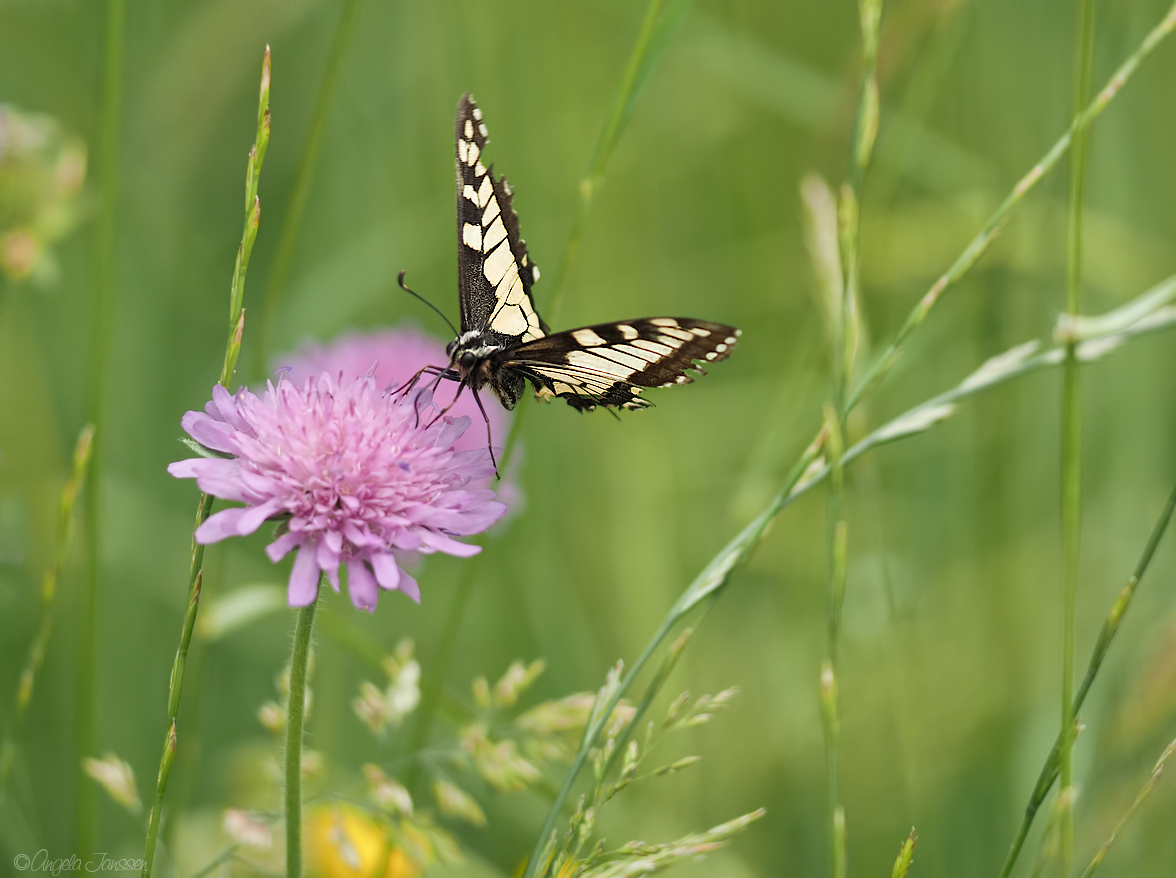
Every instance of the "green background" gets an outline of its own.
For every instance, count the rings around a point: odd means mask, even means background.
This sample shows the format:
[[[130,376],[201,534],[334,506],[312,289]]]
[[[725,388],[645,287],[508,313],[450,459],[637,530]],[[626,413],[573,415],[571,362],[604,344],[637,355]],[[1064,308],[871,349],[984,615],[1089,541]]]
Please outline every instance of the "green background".
[[[808,171],[844,178],[861,55],[855,4],[698,0],[651,77],[610,160],[554,328],[661,313],[721,320],[744,328],[740,350],[694,386],[653,394],[656,410],[615,418],[528,402],[518,477],[526,503],[505,528],[488,536],[447,684],[462,699],[474,674],[498,675],[514,657],[547,659],[535,698],[597,687],[618,656],[632,661],[690,578],[766,503],[816,428],[834,387],[812,265],[804,247],[799,182]],[[1061,715],[1060,371],[1035,374],[968,402],[941,428],[870,456],[849,472],[850,561],[841,670],[843,781],[851,875],[885,874],[912,825],[920,836],[912,875],[995,876]],[[110,371],[101,517],[97,746],[132,763],[144,797],[154,786],[171,664],[183,612],[195,486],[164,471],[181,456],[180,415],[205,403],[220,367],[262,47],[273,45],[272,139],[261,182],[262,218],[245,300],[248,321],[259,309],[341,7],[337,0],[131,0],[127,14]],[[456,315],[452,116],[459,94],[471,89],[486,114],[495,168],[509,174],[528,247],[545,274],[534,293],[543,312],[578,209],[578,188],[645,14],[639,3],[401,3],[367,0],[345,55],[272,339],[274,353],[351,329],[412,323],[444,337],[437,318],[394,288],[397,270],[451,315]],[[1074,9],[1064,2],[905,0],[886,4],[880,60],[883,123],[863,200],[863,303],[873,356],[1014,184],[1069,125]],[[602,822],[609,841],[667,840],[764,805],[768,815],[723,852],[680,875],[817,875],[827,872],[824,753],[816,696],[826,612],[825,488],[790,508],[696,634],[668,689],[743,689],[730,711],[675,743],[672,755],[703,754],[703,765],[626,793]],[[55,247],[61,273],[53,284],[7,284],[0,300],[0,726],[7,729],[18,674],[40,617],[38,582],[54,546],[56,497],[90,401],[94,218]],[[1077,653],[1080,668],[1176,477],[1176,349],[1161,332],[1084,369],[1084,496]],[[1020,208],[991,252],[932,314],[856,427],[862,431],[955,384],[991,355],[1050,332],[1064,297],[1065,163]],[[1084,310],[1101,314],[1173,272],[1176,45],[1163,45],[1093,128],[1089,165]],[[1088,703],[1076,752],[1078,862],[1099,847],[1176,730],[1176,566],[1170,538],[1160,551]],[[164,839],[186,818],[242,802],[241,752],[270,742],[255,716],[287,658],[293,614],[281,611],[214,642],[197,641],[180,717],[181,745]],[[73,852],[82,528],[63,577],[56,627],[23,735],[1,842],[0,874],[21,851]],[[0,3],[0,100],[52,115],[91,146],[90,198],[96,203],[104,13],[96,2]],[[324,752],[331,782],[343,787],[379,751],[348,705],[367,666],[325,636],[319,646],[309,745]],[[435,555],[419,572],[422,606],[388,594],[370,619],[334,599],[329,608],[389,649],[403,636],[415,637],[425,672],[466,561]],[[530,847],[545,807],[541,795],[482,796],[490,827],[460,831],[474,874],[509,874]],[[1176,871],[1176,782],[1166,780],[1130,826],[1099,874],[1155,877]],[[1163,2],[1097,3],[1096,88],[1166,12]],[[209,549],[206,598],[286,576],[263,558],[264,534]],[[139,857],[143,825],[98,794],[97,849]],[[255,381],[256,323],[247,323],[239,379]],[[1038,825],[1021,860],[1026,875],[1036,853]]]

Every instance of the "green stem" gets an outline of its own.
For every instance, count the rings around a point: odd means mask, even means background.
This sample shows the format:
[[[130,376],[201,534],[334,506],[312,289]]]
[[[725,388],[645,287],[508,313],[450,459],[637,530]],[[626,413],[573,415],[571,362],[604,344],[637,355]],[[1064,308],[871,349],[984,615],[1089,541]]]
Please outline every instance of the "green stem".
[[[1176,3],[1165,17],[1144,39],[1134,53],[1123,62],[1092,101],[1088,104],[1075,121],[1074,125],[1015,186],[981,231],[976,235],[946,272],[937,280],[910,313],[895,337],[858,382],[846,406],[851,410],[874,391],[894,366],[910,333],[922,323],[939,299],[973,267],[1000,233],[1013,211],[1025,197],[1070,149],[1073,131],[1090,125],[1130,80],[1143,62],[1166,37],[1176,30]]]
[[[288,207],[284,216],[274,259],[267,284],[252,361],[251,374],[255,377],[265,374],[273,321],[288,279],[296,249],[302,219],[317,166],[318,157],[329,119],[343,62],[363,0],[347,0],[335,32],[314,108],[305,145],[298,164]]]
[[[112,330],[118,186],[126,0],[107,0],[100,141],[99,176],[100,203],[95,232],[94,310],[92,317],[91,382],[88,420],[94,427],[93,461],[85,514],[86,573],[81,591],[77,713],[78,751],[75,766],[79,779],[76,807],[76,848],[81,859],[87,861],[92,850],[95,816],[94,789],[81,768],[85,757],[94,755],[95,741],[101,563],[102,519],[106,433],[106,403]]]
[[[847,867],[847,827],[845,810],[841,800],[840,763],[840,717],[838,667],[841,621],[846,583],[848,544],[848,523],[844,513],[843,441],[847,431],[849,410],[847,402],[856,358],[860,267],[860,208],[866,174],[873,151],[879,120],[879,89],[876,69],[882,7],[881,0],[859,0],[859,14],[862,37],[863,66],[851,145],[849,184],[842,189],[838,207],[839,247],[842,270],[842,287],[834,357],[835,399],[826,413],[827,452],[831,469],[831,490],[829,495],[827,546],[828,553],[827,652],[820,671],[819,688],[825,741],[829,816],[830,874],[833,878],[845,878]]]
[[[820,670],[819,687],[826,755],[830,856],[830,873],[833,878],[844,878],[847,867],[846,818],[840,795],[840,737],[838,660],[842,610],[846,583],[848,526],[843,514],[844,481],[842,431],[843,422],[831,408],[827,413],[826,423],[829,440],[826,444],[831,470],[831,489],[829,497],[827,542],[828,546],[827,651]]]
[[[315,600],[298,611],[291,661],[289,696],[287,708],[285,769],[286,782],[285,799],[287,878],[301,878],[302,872],[301,856],[302,804],[301,779],[302,752],[308,660],[313,626],[317,604],[317,594]]]
[[[170,677],[165,738],[162,750],[153,805],[149,814],[142,873],[143,878],[150,878],[164,799],[177,747],[177,721],[188,652],[199,608],[205,547],[196,541],[195,533],[212,512],[214,497],[202,493],[198,502],[191,546],[188,582],[188,601]],[[263,58],[259,98],[258,122],[254,145],[250,152],[247,167],[244,228],[237,255],[230,291],[229,334],[219,383],[228,388],[234,372],[240,349],[244,323],[243,294],[249,259],[259,226],[260,204],[257,193],[262,166],[268,146],[271,124],[269,106],[271,71],[271,54],[267,45]]]
[[[1081,449],[1082,438],[1080,366],[1077,356],[1077,343],[1071,340],[1065,346],[1062,417],[1062,493],[1061,500],[1064,556],[1062,689],[1061,708],[1061,788],[1068,791],[1073,785],[1071,730],[1076,720],[1073,699],[1074,636],[1081,522],[1081,492],[1082,482]],[[1079,314],[1081,306],[1082,216],[1083,209],[1088,126],[1082,113],[1090,88],[1093,50],[1094,0],[1078,0],[1079,24],[1076,33],[1074,109],[1070,163],[1070,189],[1067,246],[1067,286],[1065,314],[1071,321]],[[1073,870],[1073,811],[1066,797],[1061,816],[1061,858],[1063,875],[1069,876]]]
[[[76,498],[84,483],[93,445],[94,427],[88,423],[82,430],[75,447],[71,474],[62,489],[58,511],[57,545],[53,558],[43,577],[41,593],[42,613],[40,625],[20,677],[11,722],[0,753],[0,801],[2,803],[15,756],[16,742],[33,693],[36,676],[43,662],[52,630],[56,603],[57,585],[61,570],[68,556],[74,533],[74,511]]]
[[[1148,568],[1158,545],[1176,510],[1176,488],[1174,488],[1151,533],[1135,569],[1110,610],[1099,634],[1084,677],[1073,699],[1073,710],[1075,714],[1079,711],[1098,673],[1136,590]],[[1009,878],[1036,815],[1060,772],[1061,753],[1066,739],[1073,736],[1064,728],[1059,734],[1041,770],[1015,837],[1000,873],[1000,878]]]

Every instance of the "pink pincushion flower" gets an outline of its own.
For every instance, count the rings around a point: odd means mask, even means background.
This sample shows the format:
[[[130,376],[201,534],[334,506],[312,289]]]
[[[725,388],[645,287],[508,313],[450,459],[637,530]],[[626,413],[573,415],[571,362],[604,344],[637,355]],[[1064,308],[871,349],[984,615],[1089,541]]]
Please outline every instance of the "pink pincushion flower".
[[[449,362],[443,343],[421,332],[411,329],[394,329],[368,333],[355,332],[341,336],[328,345],[309,343],[297,351],[279,358],[278,365],[289,370],[289,378],[299,385],[306,379],[326,372],[334,378],[359,378],[372,372],[379,388],[397,387],[405,383],[425,365],[444,366]],[[483,418],[471,394],[466,391],[448,412],[454,416],[469,416],[475,426],[462,435],[454,444],[459,451],[487,446]],[[493,400],[485,400],[493,441],[497,444],[504,442],[509,421],[509,414]],[[442,380],[435,389],[436,402],[443,408],[452,402],[458,387],[457,382]],[[430,384],[435,380],[430,376],[424,376],[421,383]]]
[[[298,552],[289,581],[288,599],[291,606],[305,606],[315,599],[321,570],[337,591],[339,565],[346,563],[351,601],[358,609],[375,610],[379,588],[402,591],[419,602],[419,585],[397,565],[393,550],[473,556],[481,549],[452,538],[484,531],[507,511],[491,491],[470,484],[494,474],[487,446],[461,451],[454,445],[471,422],[469,417],[437,416],[428,389],[400,395],[381,390],[374,376],[335,379],[326,374],[298,385],[283,377],[259,396],[243,388],[234,396],[218,384],[204,412],[188,411],[182,422],[185,430],[201,445],[232,457],[188,459],[168,466],[172,476],[195,478],[202,491],[246,505],[213,514],[195,533],[202,545],[255,532],[267,519],[289,516],[266,552],[275,563],[295,548]]]

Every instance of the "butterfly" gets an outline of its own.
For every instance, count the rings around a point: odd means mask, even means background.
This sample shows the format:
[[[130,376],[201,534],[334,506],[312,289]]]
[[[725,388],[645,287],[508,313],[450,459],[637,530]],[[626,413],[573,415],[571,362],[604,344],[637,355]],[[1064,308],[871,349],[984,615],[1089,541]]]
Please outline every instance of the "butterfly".
[[[505,177],[499,177],[482,161],[488,135],[482,112],[468,92],[459,100],[455,129],[460,329],[448,347],[449,367],[427,371],[469,387],[481,407],[477,392],[488,385],[507,410],[515,408],[529,383],[541,399],[562,398],[576,410],[645,408],[652,404],[640,395],[645,389],[693,382],[687,370],[706,374],[698,362],[716,362],[729,356],[739,340],[740,330],[724,324],[688,318],[652,317],[605,323],[552,333],[537,312],[531,290],[541,275],[521,237],[511,189]]]

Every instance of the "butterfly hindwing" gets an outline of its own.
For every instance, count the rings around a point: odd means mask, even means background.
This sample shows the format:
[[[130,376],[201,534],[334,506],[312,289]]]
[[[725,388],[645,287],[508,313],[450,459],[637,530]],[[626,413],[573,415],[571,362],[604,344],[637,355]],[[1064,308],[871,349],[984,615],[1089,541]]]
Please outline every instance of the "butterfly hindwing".
[[[646,408],[650,404],[639,395],[643,389],[692,382],[688,369],[706,374],[696,362],[715,362],[727,358],[738,341],[739,331],[727,325],[687,318],[656,317],[595,325],[549,335],[491,356],[492,367],[503,372],[519,372],[532,380],[543,398],[560,397],[577,409],[590,409],[598,405],[628,409]]]
[[[520,234],[518,219],[512,205],[513,195],[505,179],[496,179],[492,169],[483,163],[482,152],[487,142],[487,131],[480,111],[467,92],[459,104],[455,129],[459,286],[462,333],[476,332],[503,346],[517,345],[542,337],[547,330],[535,308],[530,288],[538,278],[538,268],[531,262]]]

